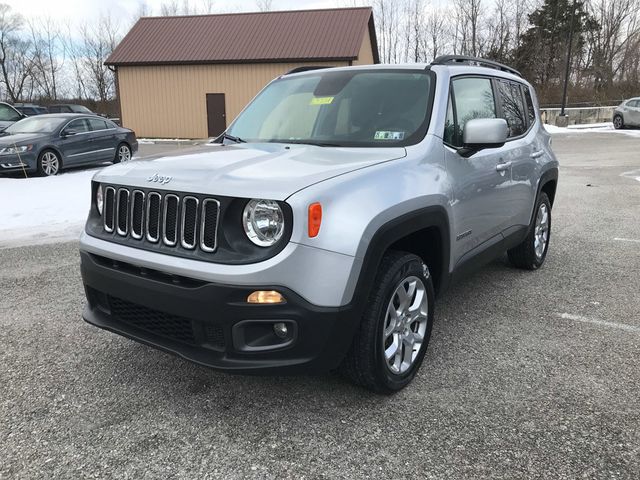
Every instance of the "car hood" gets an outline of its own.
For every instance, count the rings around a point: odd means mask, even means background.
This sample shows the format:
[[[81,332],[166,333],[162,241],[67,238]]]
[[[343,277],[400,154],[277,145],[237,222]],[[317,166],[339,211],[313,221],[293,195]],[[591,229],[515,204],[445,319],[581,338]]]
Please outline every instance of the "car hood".
[[[96,174],[94,180],[107,183],[167,190],[218,195],[223,196],[283,200],[301,189],[336,176],[379,163],[405,157],[405,148],[343,148],[293,144],[289,145],[268,143],[264,144],[244,144],[225,146],[209,144],[190,149],[177,155],[163,156],[130,162],[109,167]]]
[[[0,146],[10,146],[16,144],[20,145],[24,143],[37,140],[42,138],[43,134],[39,133],[21,133],[12,135],[0,136]]]

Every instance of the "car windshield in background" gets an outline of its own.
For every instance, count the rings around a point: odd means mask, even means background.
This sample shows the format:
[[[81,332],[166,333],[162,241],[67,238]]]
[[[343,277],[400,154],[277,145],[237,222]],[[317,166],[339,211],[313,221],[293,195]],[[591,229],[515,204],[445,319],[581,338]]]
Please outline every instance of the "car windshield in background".
[[[89,114],[93,114],[93,112],[86,107],[81,105],[74,105],[70,107],[73,112],[76,113]]]
[[[375,147],[411,145],[419,142],[426,134],[430,113],[430,100],[433,86],[432,73],[424,70],[352,70],[348,71],[326,71],[311,75],[285,77],[274,82],[264,89],[236,120],[227,133],[248,142],[265,142],[298,143],[333,146]]]
[[[4,131],[9,134],[26,133],[51,133],[60,125],[61,119],[56,117],[31,117],[19,121],[13,124]]]

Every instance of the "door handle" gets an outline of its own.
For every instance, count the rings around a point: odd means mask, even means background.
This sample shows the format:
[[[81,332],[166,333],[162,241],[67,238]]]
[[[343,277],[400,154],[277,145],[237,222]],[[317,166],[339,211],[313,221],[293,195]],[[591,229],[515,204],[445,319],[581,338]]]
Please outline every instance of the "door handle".
[[[544,150],[540,150],[538,151],[534,152],[529,156],[534,159],[542,157],[544,154]]]
[[[508,162],[502,163],[496,165],[496,171],[501,172],[505,171],[511,168],[513,162],[509,161]]]

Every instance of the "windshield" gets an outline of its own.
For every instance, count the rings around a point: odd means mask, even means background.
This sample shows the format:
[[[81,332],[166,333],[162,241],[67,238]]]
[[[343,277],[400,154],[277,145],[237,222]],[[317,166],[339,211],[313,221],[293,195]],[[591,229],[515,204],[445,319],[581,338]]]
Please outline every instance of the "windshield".
[[[270,142],[315,144],[320,145],[369,147],[402,146],[418,143],[426,133],[428,125],[433,84],[432,73],[424,70],[354,70],[332,71],[328,70],[302,76],[283,77],[267,86],[253,102],[241,113],[228,130],[228,134],[248,142]]]
[[[61,119],[57,117],[29,117],[13,124],[4,131],[9,134],[26,133],[51,133],[60,125]]]
[[[71,105],[70,107],[73,112],[75,113],[92,114],[93,112],[86,107],[81,105]]]

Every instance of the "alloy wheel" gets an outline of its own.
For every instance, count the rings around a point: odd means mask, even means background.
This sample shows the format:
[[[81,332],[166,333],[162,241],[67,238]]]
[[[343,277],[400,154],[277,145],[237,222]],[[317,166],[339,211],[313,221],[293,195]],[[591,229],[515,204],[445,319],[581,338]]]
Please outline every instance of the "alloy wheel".
[[[393,374],[402,374],[408,371],[414,363],[425,339],[428,321],[428,298],[426,288],[422,280],[414,275],[403,279],[395,290],[389,302],[386,310],[382,341],[386,366]]]
[[[57,174],[59,170],[60,164],[59,160],[56,154],[52,152],[45,152],[41,159],[42,171],[48,176],[52,176]]]
[[[539,260],[543,256],[547,245],[549,234],[549,213],[547,205],[545,203],[541,203],[537,213],[534,236],[534,247],[536,256]]]
[[[121,145],[118,150],[118,159],[120,163],[127,162],[131,159],[131,152],[128,146],[124,145]]]

